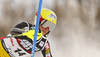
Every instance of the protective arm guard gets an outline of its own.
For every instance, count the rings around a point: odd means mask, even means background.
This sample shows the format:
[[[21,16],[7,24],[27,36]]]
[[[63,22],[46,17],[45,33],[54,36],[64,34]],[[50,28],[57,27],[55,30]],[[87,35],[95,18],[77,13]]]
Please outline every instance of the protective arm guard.
[[[21,34],[30,30],[30,27],[33,25],[25,21],[23,22],[22,22],[18,24],[12,29],[11,28],[10,34],[11,32],[11,35]]]
[[[10,35],[15,35],[24,33],[25,31],[21,29],[17,28],[12,28],[14,29],[11,29],[10,33],[12,34]]]

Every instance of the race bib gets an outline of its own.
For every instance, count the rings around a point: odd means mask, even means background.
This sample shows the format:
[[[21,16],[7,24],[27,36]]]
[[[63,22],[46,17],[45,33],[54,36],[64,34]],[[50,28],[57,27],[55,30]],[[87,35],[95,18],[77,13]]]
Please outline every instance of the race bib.
[[[11,57],[27,57],[32,55],[28,53],[19,46],[16,39],[12,37],[13,38],[8,38],[4,39],[5,47],[7,48],[8,52]]]

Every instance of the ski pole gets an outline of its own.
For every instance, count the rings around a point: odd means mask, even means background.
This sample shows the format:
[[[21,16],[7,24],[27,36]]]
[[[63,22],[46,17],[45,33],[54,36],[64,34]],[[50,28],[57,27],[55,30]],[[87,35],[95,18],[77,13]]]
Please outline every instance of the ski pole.
[[[37,18],[36,25],[34,38],[33,43],[32,52],[32,56],[30,57],[34,57],[35,51],[36,42],[38,29],[40,17],[41,10],[42,4],[42,0],[40,0],[39,3],[38,9]]]
[[[14,35],[2,37],[0,37],[0,39],[2,39],[14,37],[23,36],[23,34],[17,34],[19,35]],[[24,36],[25,36],[25,35],[24,34]]]
[[[0,37],[0,39],[11,38],[11,37],[18,37],[18,36],[27,36],[28,38],[30,38],[30,39],[35,39],[33,37],[35,30],[29,30],[28,32],[25,32],[21,34],[18,34],[18,35],[11,35],[11,36]],[[37,35],[40,36],[40,35]],[[39,33],[38,33],[39,34]]]

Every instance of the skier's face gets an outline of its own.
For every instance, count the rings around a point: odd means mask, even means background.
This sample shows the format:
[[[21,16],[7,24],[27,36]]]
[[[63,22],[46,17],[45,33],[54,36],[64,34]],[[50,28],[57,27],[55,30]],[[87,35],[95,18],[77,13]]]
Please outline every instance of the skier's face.
[[[45,28],[41,26],[43,25],[39,24],[39,28],[43,33],[44,36],[48,31],[49,33],[49,28],[47,27]]]

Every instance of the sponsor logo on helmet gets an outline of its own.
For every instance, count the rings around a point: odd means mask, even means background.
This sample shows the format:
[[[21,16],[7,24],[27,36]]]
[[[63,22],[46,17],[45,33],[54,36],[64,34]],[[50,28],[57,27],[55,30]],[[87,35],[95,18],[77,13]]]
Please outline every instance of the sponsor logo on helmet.
[[[53,14],[50,14],[49,18],[57,19],[55,18],[57,17]]]

